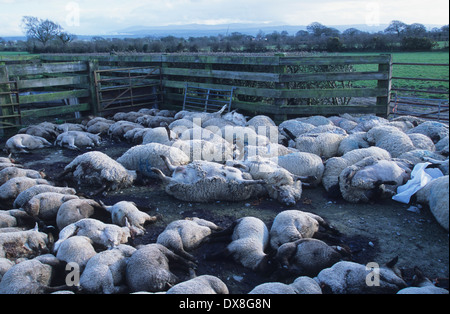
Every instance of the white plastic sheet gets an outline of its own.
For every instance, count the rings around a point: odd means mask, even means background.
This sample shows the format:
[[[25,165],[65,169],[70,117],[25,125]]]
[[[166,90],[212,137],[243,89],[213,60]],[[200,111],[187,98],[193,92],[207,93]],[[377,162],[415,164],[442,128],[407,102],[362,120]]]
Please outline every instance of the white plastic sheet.
[[[393,200],[403,203],[408,204],[412,195],[413,195],[431,181],[439,177],[443,176],[443,174],[438,168],[434,168],[426,169],[432,163],[426,162],[422,163],[416,164],[414,168],[411,173],[411,178],[405,185],[399,186],[397,190],[397,194],[392,197]]]

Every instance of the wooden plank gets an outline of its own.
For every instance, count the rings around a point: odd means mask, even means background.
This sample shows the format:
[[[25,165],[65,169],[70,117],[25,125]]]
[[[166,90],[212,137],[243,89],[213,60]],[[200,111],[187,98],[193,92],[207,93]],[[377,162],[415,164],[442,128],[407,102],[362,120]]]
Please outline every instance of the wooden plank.
[[[383,88],[362,88],[340,89],[278,89],[280,90],[265,88],[259,88],[243,87],[237,86],[235,93],[237,95],[243,95],[259,97],[274,98],[319,98],[342,97],[372,97],[385,96],[387,93],[387,89]],[[194,87],[222,89],[230,89],[229,85],[210,84],[190,82],[189,85]],[[166,80],[162,80],[165,87],[176,88],[184,88],[186,82],[179,82]]]
[[[21,89],[27,89],[44,87],[59,86],[70,85],[85,84],[89,83],[87,75],[81,76],[72,76],[66,77],[50,78],[42,79],[20,80],[18,82],[18,87]]]
[[[321,57],[323,56],[315,57],[284,57],[280,59],[280,65],[337,65],[360,64],[372,64],[389,63],[390,58],[388,57],[391,55],[374,55],[372,56],[331,56]]]
[[[215,78],[222,79],[245,80],[253,81],[272,82],[279,82],[279,75],[272,73],[248,72],[227,71],[217,70],[192,69],[180,68],[163,68],[162,73],[164,75],[182,76],[197,77]]]
[[[323,72],[319,73],[305,73],[285,74],[281,75],[280,80],[282,82],[297,82],[320,81],[348,81],[371,80],[384,80],[388,79],[388,73],[372,72]]]
[[[66,114],[71,113],[83,111],[90,111],[90,104],[86,103],[82,103],[82,104],[71,105],[67,106],[62,106],[46,108],[27,110],[22,111],[22,117],[29,117],[27,118],[34,117],[44,117],[49,116]]]
[[[36,75],[46,73],[55,73],[74,72],[87,71],[87,63],[78,61],[76,62],[72,62],[50,63],[44,63],[28,65],[21,65],[23,64],[15,65],[8,65],[8,69],[11,76],[15,76]]]
[[[59,92],[54,92],[41,94],[29,95],[20,96],[20,102],[23,104],[27,103],[40,102],[47,102],[56,100],[72,98],[87,97],[90,95],[88,89],[82,89],[80,90],[67,91]]]

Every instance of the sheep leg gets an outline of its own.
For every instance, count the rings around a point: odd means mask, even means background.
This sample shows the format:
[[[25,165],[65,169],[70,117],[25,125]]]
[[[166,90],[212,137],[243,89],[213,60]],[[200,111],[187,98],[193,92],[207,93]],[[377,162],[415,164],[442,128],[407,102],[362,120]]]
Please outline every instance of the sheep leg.
[[[108,192],[106,191],[107,189],[107,185],[105,184],[103,184],[101,188],[90,193],[91,196],[95,196],[100,194],[104,192]]]
[[[229,242],[231,241],[231,237],[238,222],[234,221],[228,228],[210,234],[206,241],[211,243],[218,242]]]
[[[168,169],[173,173],[177,168],[177,167],[171,164],[170,159],[163,155],[160,155],[160,157],[164,162]]]

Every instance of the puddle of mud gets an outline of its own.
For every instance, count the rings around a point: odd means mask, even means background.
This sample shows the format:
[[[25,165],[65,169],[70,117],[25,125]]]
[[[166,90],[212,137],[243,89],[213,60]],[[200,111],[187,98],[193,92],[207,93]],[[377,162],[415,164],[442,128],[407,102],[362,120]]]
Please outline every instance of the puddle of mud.
[[[389,200],[382,200],[373,204],[351,204],[344,201],[329,198],[322,187],[304,190],[302,199],[293,209],[311,212],[323,217],[342,233],[340,240],[353,251],[352,260],[361,263],[376,262],[381,265],[399,255],[399,266],[409,277],[413,268],[417,265],[429,278],[449,278],[449,235],[436,221],[428,209],[421,209],[420,213],[406,211],[409,206]],[[255,216],[264,221],[269,228],[273,220],[278,213],[289,208],[281,205],[277,202],[266,198],[249,200],[244,202],[217,202],[205,204],[182,202],[166,194],[158,182],[152,182],[144,186],[136,186],[95,198],[109,205],[123,200],[134,201],[140,209],[152,215],[160,214],[162,218],[157,222],[146,226],[147,233],[133,240],[133,245],[154,243],[158,235],[171,221],[195,216],[209,220],[224,228],[228,227],[235,219],[246,216]],[[192,253],[198,260],[197,275],[208,274],[218,276],[227,284],[231,293],[247,293],[258,284],[273,280],[268,274],[255,273],[229,260],[209,260],[208,256],[224,248],[226,243],[205,243]],[[31,154],[15,156],[18,162],[29,168],[38,170],[45,169],[49,180],[55,179],[72,159],[86,151],[74,151],[58,148],[50,148],[36,151]],[[97,149],[116,159],[133,145],[126,143],[115,143],[107,141]],[[294,278],[284,278],[285,283],[292,282]],[[109,218],[104,212],[98,214],[105,219]]]

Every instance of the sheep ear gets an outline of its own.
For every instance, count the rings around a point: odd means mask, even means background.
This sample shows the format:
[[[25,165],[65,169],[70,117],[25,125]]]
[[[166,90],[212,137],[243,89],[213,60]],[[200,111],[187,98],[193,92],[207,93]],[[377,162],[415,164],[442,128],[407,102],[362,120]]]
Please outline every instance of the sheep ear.
[[[386,262],[386,266],[389,268],[392,268],[397,264],[398,260],[398,256],[395,257],[390,261],[387,263]]]
[[[37,222],[36,221],[35,228],[34,226],[33,231],[39,231],[39,227]]]

